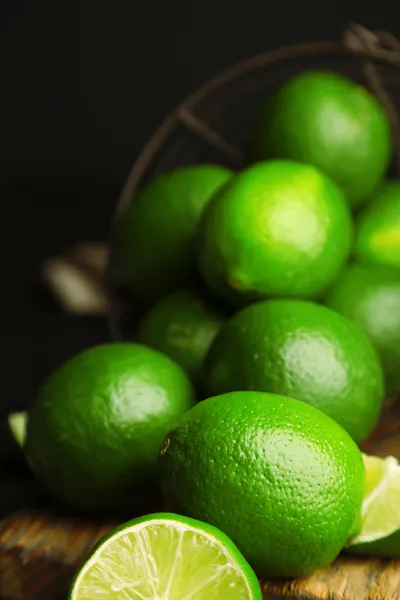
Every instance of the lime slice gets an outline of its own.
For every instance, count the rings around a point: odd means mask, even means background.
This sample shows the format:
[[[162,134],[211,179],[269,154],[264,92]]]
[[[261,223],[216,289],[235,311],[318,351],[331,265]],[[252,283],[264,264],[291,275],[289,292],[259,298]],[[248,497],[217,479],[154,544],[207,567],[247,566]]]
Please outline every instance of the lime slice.
[[[390,456],[384,459],[372,456],[363,455],[367,478],[367,488],[365,497],[363,502],[361,518],[362,522],[361,529],[358,535],[350,540],[346,550],[354,554],[368,554],[378,556],[400,556],[400,466],[396,458]]]
[[[28,418],[28,413],[24,411],[20,412],[16,412],[12,413],[8,416],[8,424],[12,435],[14,439],[20,447],[23,447],[25,442]]]
[[[122,599],[127,600],[234,600],[262,600],[262,594],[257,577],[231,540],[218,529],[195,520],[167,513],[160,513],[133,520],[117,528],[100,541],[80,570],[71,589],[70,600]]]

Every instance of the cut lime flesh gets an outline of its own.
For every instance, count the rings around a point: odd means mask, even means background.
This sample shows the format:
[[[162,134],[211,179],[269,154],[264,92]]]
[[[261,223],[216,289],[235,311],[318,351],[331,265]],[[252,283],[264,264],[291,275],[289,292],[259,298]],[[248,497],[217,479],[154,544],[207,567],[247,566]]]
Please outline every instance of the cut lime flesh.
[[[397,460],[390,456],[384,459],[364,455],[364,462],[367,474],[367,489],[362,508],[362,527],[358,535],[349,542],[349,548],[378,541],[388,537],[400,529],[400,466]]]
[[[24,411],[12,413],[8,416],[8,422],[10,430],[15,440],[19,446],[23,447],[26,437],[27,424],[28,420],[28,413]]]
[[[128,600],[225,600],[261,600],[262,596],[257,578],[239,552],[226,536],[214,528],[190,519],[171,516],[167,517],[157,516],[138,519],[128,523],[112,533],[99,544],[80,571],[71,590],[71,600],[123,599]]]

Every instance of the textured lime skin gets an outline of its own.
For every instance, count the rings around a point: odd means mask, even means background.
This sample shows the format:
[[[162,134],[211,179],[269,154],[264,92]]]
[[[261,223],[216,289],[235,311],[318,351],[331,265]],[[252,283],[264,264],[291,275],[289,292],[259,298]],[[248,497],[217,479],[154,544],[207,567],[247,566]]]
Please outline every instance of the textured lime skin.
[[[383,372],[376,352],[364,332],[351,322],[331,309],[309,302],[297,300],[272,300],[257,303],[245,308],[229,320],[215,340],[205,361],[205,387],[207,395],[215,395],[236,390],[255,390],[286,395],[311,404],[327,414],[336,421],[359,443],[368,437],[378,419],[384,396]]]
[[[193,290],[181,290],[167,296],[156,304],[147,314],[139,325],[137,336],[139,342],[159,350],[172,358],[185,370],[194,381],[199,381],[205,356],[226,318],[222,310],[216,308],[208,297]]]
[[[374,345],[380,357],[385,375],[387,393],[391,394],[400,391],[400,269],[379,265],[358,265],[354,264],[347,267],[337,280],[327,296],[326,304],[356,323],[365,331]]]
[[[135,195],[117,219],[112,233],[111,248],[112,271],[116,280],[128,286],[136,297],[143,302],[153,302],[168,293],[186,285],[196,275],[196,234],[199,218],[204,208],[213,194],[232,177],[232,171],[216,165],[200,165],[181,168],[156,178]]]
[[[346,552],[350,554],[363,556],[372,556],[382,558],[395,558],[400,557],[400,530],[398,530],[389,536],[380,540],[356,545],[350,547],[346,547]]]
[[[168,358],[155,350],[134,344],[122,343],[98,346],[85,350],[62,365],[43,384],[32,407],[29,418],[26,446],[28,460],[37,476],[54,496],[62,502],[77,508],[94,512],[115,511],[135,508],[147,500],[147,496],[154,490],[159,450],[164,437],[180,415],[193,406],[195,401],[193,389],[186,375],[180,367]]]
[[[358,217],[356,221],[356,229],[354,253],[356,258],[360,261],[371,264],[385,264],[400,268],[400,181],[389,181],[384,183],[372,201],[365,208]]]
[[[390,162],[392,147],[390,127],[386,114],[373,95],[364,87],[339,74],[320,71],[302,72],[285,84],[265,105],[255,128],[252,151],[254,160],[262,160],[270,158],[287,158],[315,165],[334,180],[343,190],[352,208],[361,205],[381,182]]]
[[[102,546],[111,539],[119,532],[132,528],[143,523],[147,523],[151,524],[152,521],[162,521],[176,523],[180,523],[185,526],[196,529],[213,537],[221,544],[236,564],[240,567],[246,578],[252,593],[252,600],[262,600],[262,594],[260,585],[256,575],[246,560],[232,541],[227,535],[215,527],[207,523],[191,518],[176,514],[163,512],[164,513],[155,513],[143,516],[124,523],[111,531],[99,541],[89,555],[84,564],[74,579],[70,591],[69,600],[79,600],[74,589],[80,576],[81,571],[85,568],[86,563],[95,555],[100,551]]]
[[[271,161],[257,164],[243,171],[222,189],[210,202],[204,212],[199,228],[199,262],[200,270],[208,284],[223,297],[240,304],[267,297],[317,297],[334,280],[349,254],[352,241],[352,224],[348,207],[341,192],[337,186],[313,167],[289,161]]]
[[[235,392],[202,401],[185,415],[167,437],[161,453],[161,477],[164,496],[170,509],[213,524],[228,535],[260,576],[289,577],[304,575],[328,564],[336,557],[348,539],[363,499],[365,475],[361,453],[346,432],[330,418],[307,404],[282,396],[257,392]]]

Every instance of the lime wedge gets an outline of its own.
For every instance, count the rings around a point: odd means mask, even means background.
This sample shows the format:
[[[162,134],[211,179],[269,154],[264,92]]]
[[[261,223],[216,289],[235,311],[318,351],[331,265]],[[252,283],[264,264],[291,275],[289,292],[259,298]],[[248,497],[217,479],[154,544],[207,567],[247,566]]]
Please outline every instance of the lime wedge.
[[[16,412],[12,413],[8,416],[8,424],[12,435],[14,439],[20,447],[23,447],[25,442],[27,427],[28,417],[28,413],[24,411],[20,412]]]
[[[70,600],[115,600],[262,600],[262,594],[257,577],[239,551],[228,537],[216,528],[192,519],[171,514],[160,513],[129,521],[113,531],[100,541],[78,573],[70,593]]]
[[[357,536],[351,539],[346,548],[348,552],[355,554],[366,554],[378,556],[400,556],[400,466],[397,460],[391,456],[384,459],[372,456],[363,455],[367,478],[367,485],[366,494],[363,502],[361,520],[361,529]]]

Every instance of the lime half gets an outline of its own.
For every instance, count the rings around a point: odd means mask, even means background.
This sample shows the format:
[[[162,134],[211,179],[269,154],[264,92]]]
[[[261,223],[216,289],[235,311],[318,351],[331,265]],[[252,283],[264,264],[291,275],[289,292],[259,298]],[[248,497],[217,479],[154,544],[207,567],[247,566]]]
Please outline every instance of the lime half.
[[[20,447],[23,447],[25,442],[26,436],[28,417],[28,413],[24,411],[20,412],[16,412],[12,413],[8,416],[8,422],[9,428],[14,439]]]
[[[109,534],[99,542],[79,572],[71,589],[70,600],[122,599],[127,600],[226,600],[262,600],[262,594],[256,575],[230,539],[219,530],[202,522],[172,514],[161,513],[139,518],[124,524]]]
[[[384,459],[372,456],[363,455],[367,478],[367,485],[366,494],[363,502],[361,519],[362,523],[360,533],[350,541],[346,549],[349,553],[358,554],[365,554],[385,557],[400,556],[400,466],[396,458],[390,456]]]

